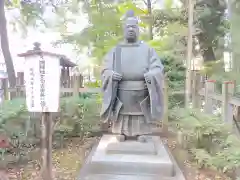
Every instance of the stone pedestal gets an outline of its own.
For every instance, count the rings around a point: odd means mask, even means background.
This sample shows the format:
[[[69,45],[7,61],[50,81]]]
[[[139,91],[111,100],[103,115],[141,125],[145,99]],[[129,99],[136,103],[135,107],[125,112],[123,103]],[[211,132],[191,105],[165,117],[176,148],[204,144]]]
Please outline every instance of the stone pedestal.
[[[144,143],[134,141],[130,141],[119,142],[115,135],[104,135],[99,143],[95,149],[93,149],[81,171],[80,175],[79,180],[141,180],[184,180],[181,171],[177,173],[179,169],[174,161],[167,151],[165,147],[159,137],[153,136],[148,136],[148,140]]]

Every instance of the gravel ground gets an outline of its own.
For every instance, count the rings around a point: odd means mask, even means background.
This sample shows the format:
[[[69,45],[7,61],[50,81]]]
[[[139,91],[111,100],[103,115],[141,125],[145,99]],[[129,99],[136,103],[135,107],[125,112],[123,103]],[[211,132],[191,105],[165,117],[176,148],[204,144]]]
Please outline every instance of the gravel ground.
[[[84,161],[85,157],[91,149],[92,145],[97,141],[97,138],[90,138],[83,140],[85,141],[79,141],[78,137],[70,140],[69,139],[66,143],[66,148],[63,149],[53,150],[53,172],[54,180],[75,180],[78,175],[80,169],[82,164]],[[40,161],[38,160],[34,160],[25,164],[19,164],[12,167],[7,170],[4,170],[0,171],[0,180],[41,180],[40,175]]]
[[[92,147],[98,140],[98,138],[89,138],[84,141],[79,141],[78,137],[67,141],[66,144],[66,148],[63,149],[53,150],[53,170],[54,180],[75,180],[78,175],[79,171],[84,160],[90,151]],[[168,133],[166,143],[168,143],[168,146],[174,156],[185,176],[187,180],[230,180],[226,176],[215,171],[207,169],[203,169],[199,170],[194,164],[189,161],[188,157],[187,152],[179,147],[176,142],[176,136]],[[39,160],[35,160],[25,164],[19,165],[8,169],[7,171],[0,171],[0,180],[41,180],[40,175],[40,164]]]

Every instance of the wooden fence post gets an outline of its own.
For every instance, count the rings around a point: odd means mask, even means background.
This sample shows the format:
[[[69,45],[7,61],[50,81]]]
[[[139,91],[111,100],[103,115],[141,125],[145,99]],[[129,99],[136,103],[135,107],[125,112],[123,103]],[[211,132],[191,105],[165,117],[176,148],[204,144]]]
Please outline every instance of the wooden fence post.
[[[211,93],[214,93],[215,89],[215,80],[207,80],[205,86],[205,99],[204,112],[210,114],[212,114],[213,108],[213,100],[210,96]]]
[[[228,86],[229,90],[229,95],[230,93],[233,97],[236,93],[236,81],[234,80],[230,82]]]
[[[162,123],[162,131],[163,133],[167,133],[168,131],[168,81],[165,77],[164,82],[164,95],[163,93],[164,99],[164,111]]]
[[[84,86],[83,80],[83,76],[84,75],[80,74],[80,88],[83,88]]]
[[[73,78],[73,96],[79,96],[80,81],[80,76],[78,75],[74,75]]]
[[[200,87],[201,89],[205,87],[206,81],[206,77],[203,75],[198,74],[200,75]]]
[[[4,100],[9,100],[9,96],[8,87],[8,79],[4,79],[3,82],[4,96]]]
[[[198,92],[200,88],[201,90],[201,81],[200,83],[201,79],[199,78],[201,78],[199,73],[196,71],[194,71],[193,76],[193,85],[192,96],[192,100],[193,108],[199,108],[200,106],[200,97]]]
[[[67,81],[65,82],[67,82],[66,86],[67,88],[71,88],[71,82],[70,69],[71,68],[67,67]],[[67,91],[66,96],[71,96],[72,95],[71,91],[70,93],[68,92]]]
[[[237,122],[240,122],[240,106],[236,106],[236,112],[234,112],[234,116]],[[230,91],[233,93],[231,93],[233,97],[236,93],[237,88],[236,85],[236,80],[234,80],[233,83],[232,89],[234,90]]]
[[[223,82],[222,87],[222,120],[226,123],[230,124],[231,126],[233,123],[233,104],[232,106],[229,102],[229,85],[233,83],[232,82],[226,81],[227,82]]]
[[[24,72],[19,72],[18,75],[19,79],[20,93],[20,97],[25,97],[25,91],[22,91],[21,88],[25,85],[24,82]]]
[[[41,128],[42,132],[41,137],[41,156],[42,164],[42,178],[45,180],[52,180],[52,141],[52,116],[50,112],[44,112],[42,113],[41,124]]]
[[[63,67],[63,77],[62,75],[63,81],[63,87],[66,88],[68,87],[67,82],[68,84],[68,75],[67,68],[65,67]],[[67,96],[67,92],[64,92],[63,95],[65,98]]]
[[[21,95],[20,86],[20,72],[17,72],[16,83],[16,88],[15,86],[16,92],[15,90],[16,94],[16,96],[18,99]]]

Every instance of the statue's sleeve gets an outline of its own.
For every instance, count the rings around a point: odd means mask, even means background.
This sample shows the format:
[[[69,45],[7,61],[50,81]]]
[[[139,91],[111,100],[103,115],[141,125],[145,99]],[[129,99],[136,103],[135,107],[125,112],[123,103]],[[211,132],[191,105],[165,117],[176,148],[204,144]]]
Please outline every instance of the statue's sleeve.
[[[102,89],[103,97],[102,108],[100,114],[101,119],[104,123],[105,122],[109,121],[111,115],[112,109],[113,94],[115,81],[113,81],[113,70],[114,52],[115,52],[113,48],[105,57],[104,56],[103,62],[101,74],[102,84]]]
[[[164,97],[163,99],[164,72],[163,73],[164,68],[160,59],[154,49],[150,48],[149,51],[149,70],[147,73],[148,76],[150,80],[150,83],[147,83],[149,93],[150,97],[150,105],[151,115],[153,119],[158,120],[162,118],[163,117],[164,107],[164,102],[163,104]]]

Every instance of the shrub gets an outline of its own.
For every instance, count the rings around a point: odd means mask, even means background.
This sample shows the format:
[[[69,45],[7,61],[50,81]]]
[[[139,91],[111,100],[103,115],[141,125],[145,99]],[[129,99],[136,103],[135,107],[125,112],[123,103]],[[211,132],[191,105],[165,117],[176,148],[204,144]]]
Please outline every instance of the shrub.
[[[64,137],[67,136],[78,136],[82,138],[90,133],[93,129],[98,127],[99,121],[98,114],[99,116],[99,107],[97,103],[96,102],[96,98],[94,97],[88,98],[70,97],[68,98],[62,99],[61,104],[60,120],[57,124],[55,128],[55,136],[59,138],[60,138],[60,144],[62,145]]]
[[[34,148],[37,142],[39,142],[39,137],[34,136],[30,131],[33,131],[33,127],[36,122],[37,131],[40,132],[40,117],[35,118],[31,119],[26,107],[25,103],[25,99],[21,98],[8,101],[4,101],[0,110],[0,138],[3,137],[7,138],[12,146],[12,148],[6,150],[2,148],[1,152],[6,152],[17,153],[11,151],[18,149],[18,155],[28,153],[27,149]],[[98,105],[96,102],[96,98],[93,96],[88,98],[74,97],[69,97],[61,98],[60,102],[61,106],[61,111],[54,129],[54,136],[61,139],[60,143],[62,143],[63,138],[70,135],[82,137],[92,131],[92,127],[97,127],[98,121]]]
[[[225,172],[232,171],[240,167],[240,141],[235,135],[231,134],[231,127],[227,125],[218,117],[204,114],[198,110],[192,109],[185,109],[177,108],[172,111],[170,115],[175,121],[176,126],[182,133],[184,137],[186,145],[185,146],[190,152],[193,158],[197,163],[201,167],[208,167],[216,169],[220,171]]]
[[[184,94],[180,94],[174,95],[171,93],[177,91],[182,91],[184,88],[185,73],[185,69],[183,65],[183,63],[178,60],[175,59],[174,56],[165,56],[161,58],[161,59],[164,66],[164,70],[166,75],[167,75],[168,85],[169,86],[168,89],[169,95],[168,93],[169,99],[169,109],[172,109],[176,104],[180,106],[183,105],[184,99]]]

